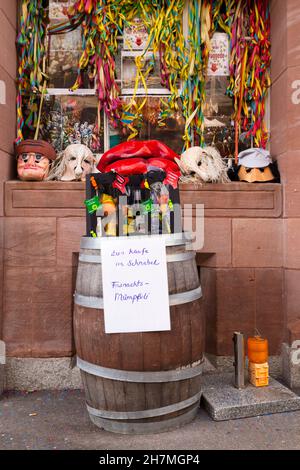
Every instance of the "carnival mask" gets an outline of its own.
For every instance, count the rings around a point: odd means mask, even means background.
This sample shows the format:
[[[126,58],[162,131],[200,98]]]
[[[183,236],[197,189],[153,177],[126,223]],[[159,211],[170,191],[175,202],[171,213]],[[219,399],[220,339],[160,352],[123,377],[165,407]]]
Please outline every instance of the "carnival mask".
[[[181,155],[180,159],[174,158],[179,167],[183,175],[183,180],[191,180],[203,182],[228,182],[229,180],[227,173],[227,167],[217,149],[213,147],[207,147],[203,148],[195,146],[188,149]]]
[[[48,179],[55,179],[63,181],[85,181],[87,174],[93,172],[95,168],[96,159],[90,149],[86,146],[82,144],[71,144],[64,150],[55,164],[51,171]]]
[[[269,182],[274,180],[275,178],[270,167],[272,160],[270,154],[267,150],[260,148],[249,148],[239,154],[238,163],[239,164],[238,175],[239,180],[251,183],[258,182]]]
[[[47,142],[40,140],[33,140],[29,139],[21,142],[16,148],[18,177],[24,181],[42,181],[48,176],[50,168],[51,162],[56,159],[56,154],[52,145]]]
[[[262,168],[249,168],[242,166],[241,165],[238,171],[238,177],[240,181],[243,181],[251,183],[258,182],[270,182],[274,180],[275,178],[269,166]]]

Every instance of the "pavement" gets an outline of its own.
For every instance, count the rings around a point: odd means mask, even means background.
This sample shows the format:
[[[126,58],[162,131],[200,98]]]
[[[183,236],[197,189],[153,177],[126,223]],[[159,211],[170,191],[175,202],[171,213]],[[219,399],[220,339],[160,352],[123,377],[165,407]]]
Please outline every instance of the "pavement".
[[[165,433],[136,436],[128,435],[112,434],[96,427],[91,423],[85,408],[84,393],[79,390],[68,390],[64,391],[43,391],[27,393],[19,392],[7,392],[0,398],[0,450],[28,449],[33,450],[57,449],[100,450],[212,450],[226,449],[243,450],[300,450],[300,411],[261,416],[253,418],[248,418],[217,422],[212,420],[204,410],[200,409],[196,419],[191,423],[181,428]]]

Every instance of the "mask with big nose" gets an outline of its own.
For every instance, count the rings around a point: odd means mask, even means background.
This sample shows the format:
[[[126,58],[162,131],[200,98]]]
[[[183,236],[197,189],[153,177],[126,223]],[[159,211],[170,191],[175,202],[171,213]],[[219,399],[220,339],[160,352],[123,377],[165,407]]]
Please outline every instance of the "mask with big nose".
[[[93,172],[96,160],[93,154],[90,149],[86,146],[82,144],[70,144],[64,151],[59,160],[59,163],[54,170],[54,174],[50,175],[50,179],[58,179],[62,181],[85,181],[87,174]]]

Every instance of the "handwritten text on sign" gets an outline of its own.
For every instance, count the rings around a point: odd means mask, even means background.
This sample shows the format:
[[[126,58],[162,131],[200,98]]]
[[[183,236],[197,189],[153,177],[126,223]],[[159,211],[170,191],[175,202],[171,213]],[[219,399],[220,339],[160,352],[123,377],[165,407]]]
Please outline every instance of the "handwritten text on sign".
[[[126,238],[103,238],[101,243],[104,309],[105,329],[107,333],[161,331],[170,330],[170,321],[166,256],[166,250],[164,241],[158,237],[144,237],[140,239],[134,237]]]

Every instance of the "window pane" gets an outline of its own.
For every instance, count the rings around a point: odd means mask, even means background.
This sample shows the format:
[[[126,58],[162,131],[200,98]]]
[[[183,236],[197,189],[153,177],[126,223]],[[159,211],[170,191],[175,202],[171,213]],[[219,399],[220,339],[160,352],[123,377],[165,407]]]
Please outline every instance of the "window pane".
[[[159,117],[161,109],[161,97],[152,97],[148,96],[147,101],[142,111],[143,118],[139,132],[136,137],[137,139],[148,140],[156,139],[162,141],[175,151],[180,154],[183,148],[183,142],[182,137],[184,133],[185,123],[180,110],[165,120],[165,127],[159,127]],[[126,140],[130,132],[125,133],[120,129],[115,129],[109,128],[109,140],[110,148],[117,144]],[[137,97],[136,99],[138,106],[145,97]],[[129,103],[130,97],[122,99],[126,102],[124,103]]]
[[[48,88],[69,88],[76,83],[78,66],[82,51],[82,28],[79,26],[76,30],[61,34],[53,34],[48,36],[48,71],[49,79]],[[49,12],[50,26],[54,26],[68,19],[65,10],[75,2],[69,1],[54,1],[50,0],[49,5]],[[88,75],[89,69],[81,73],[83,83],[81,88],[94,88],[93,80],[89,80]]]
[[[100,134],[97,133],[97,109],[98,105],[96,96],[51,96],[47,95],[45,99],[45,104],[43,110],[41,136],[46,140],[52,143],[58,153],[72,143],[81,143],[88,146],[94,153],[103,153],[104,149],[103,116],[101,112],[101,119]]]
[[[154,54],[148,51],[142,59],[142,69],[141,71],[144,76],[147,88],[149,93],[154,89],[159,89],[157,90],[165,89],[161,84],[161,80],[159,62]],[[135,81],[137,70],[135,60],[136,56],[140,56],[142,52],[132,52],[122,51],[122,65],[121,63],[122,71],[121,69],[122,76],[122,93],[126,94],[130,93],[131,95],[135,86]],[[145,88],[141,79],[140,78],[138,85],[138,89],[141,93],[145,93]],[[167,89],[166,91],[168,94],[169,92]],[[162,91],[160,91],[161,95]]]

